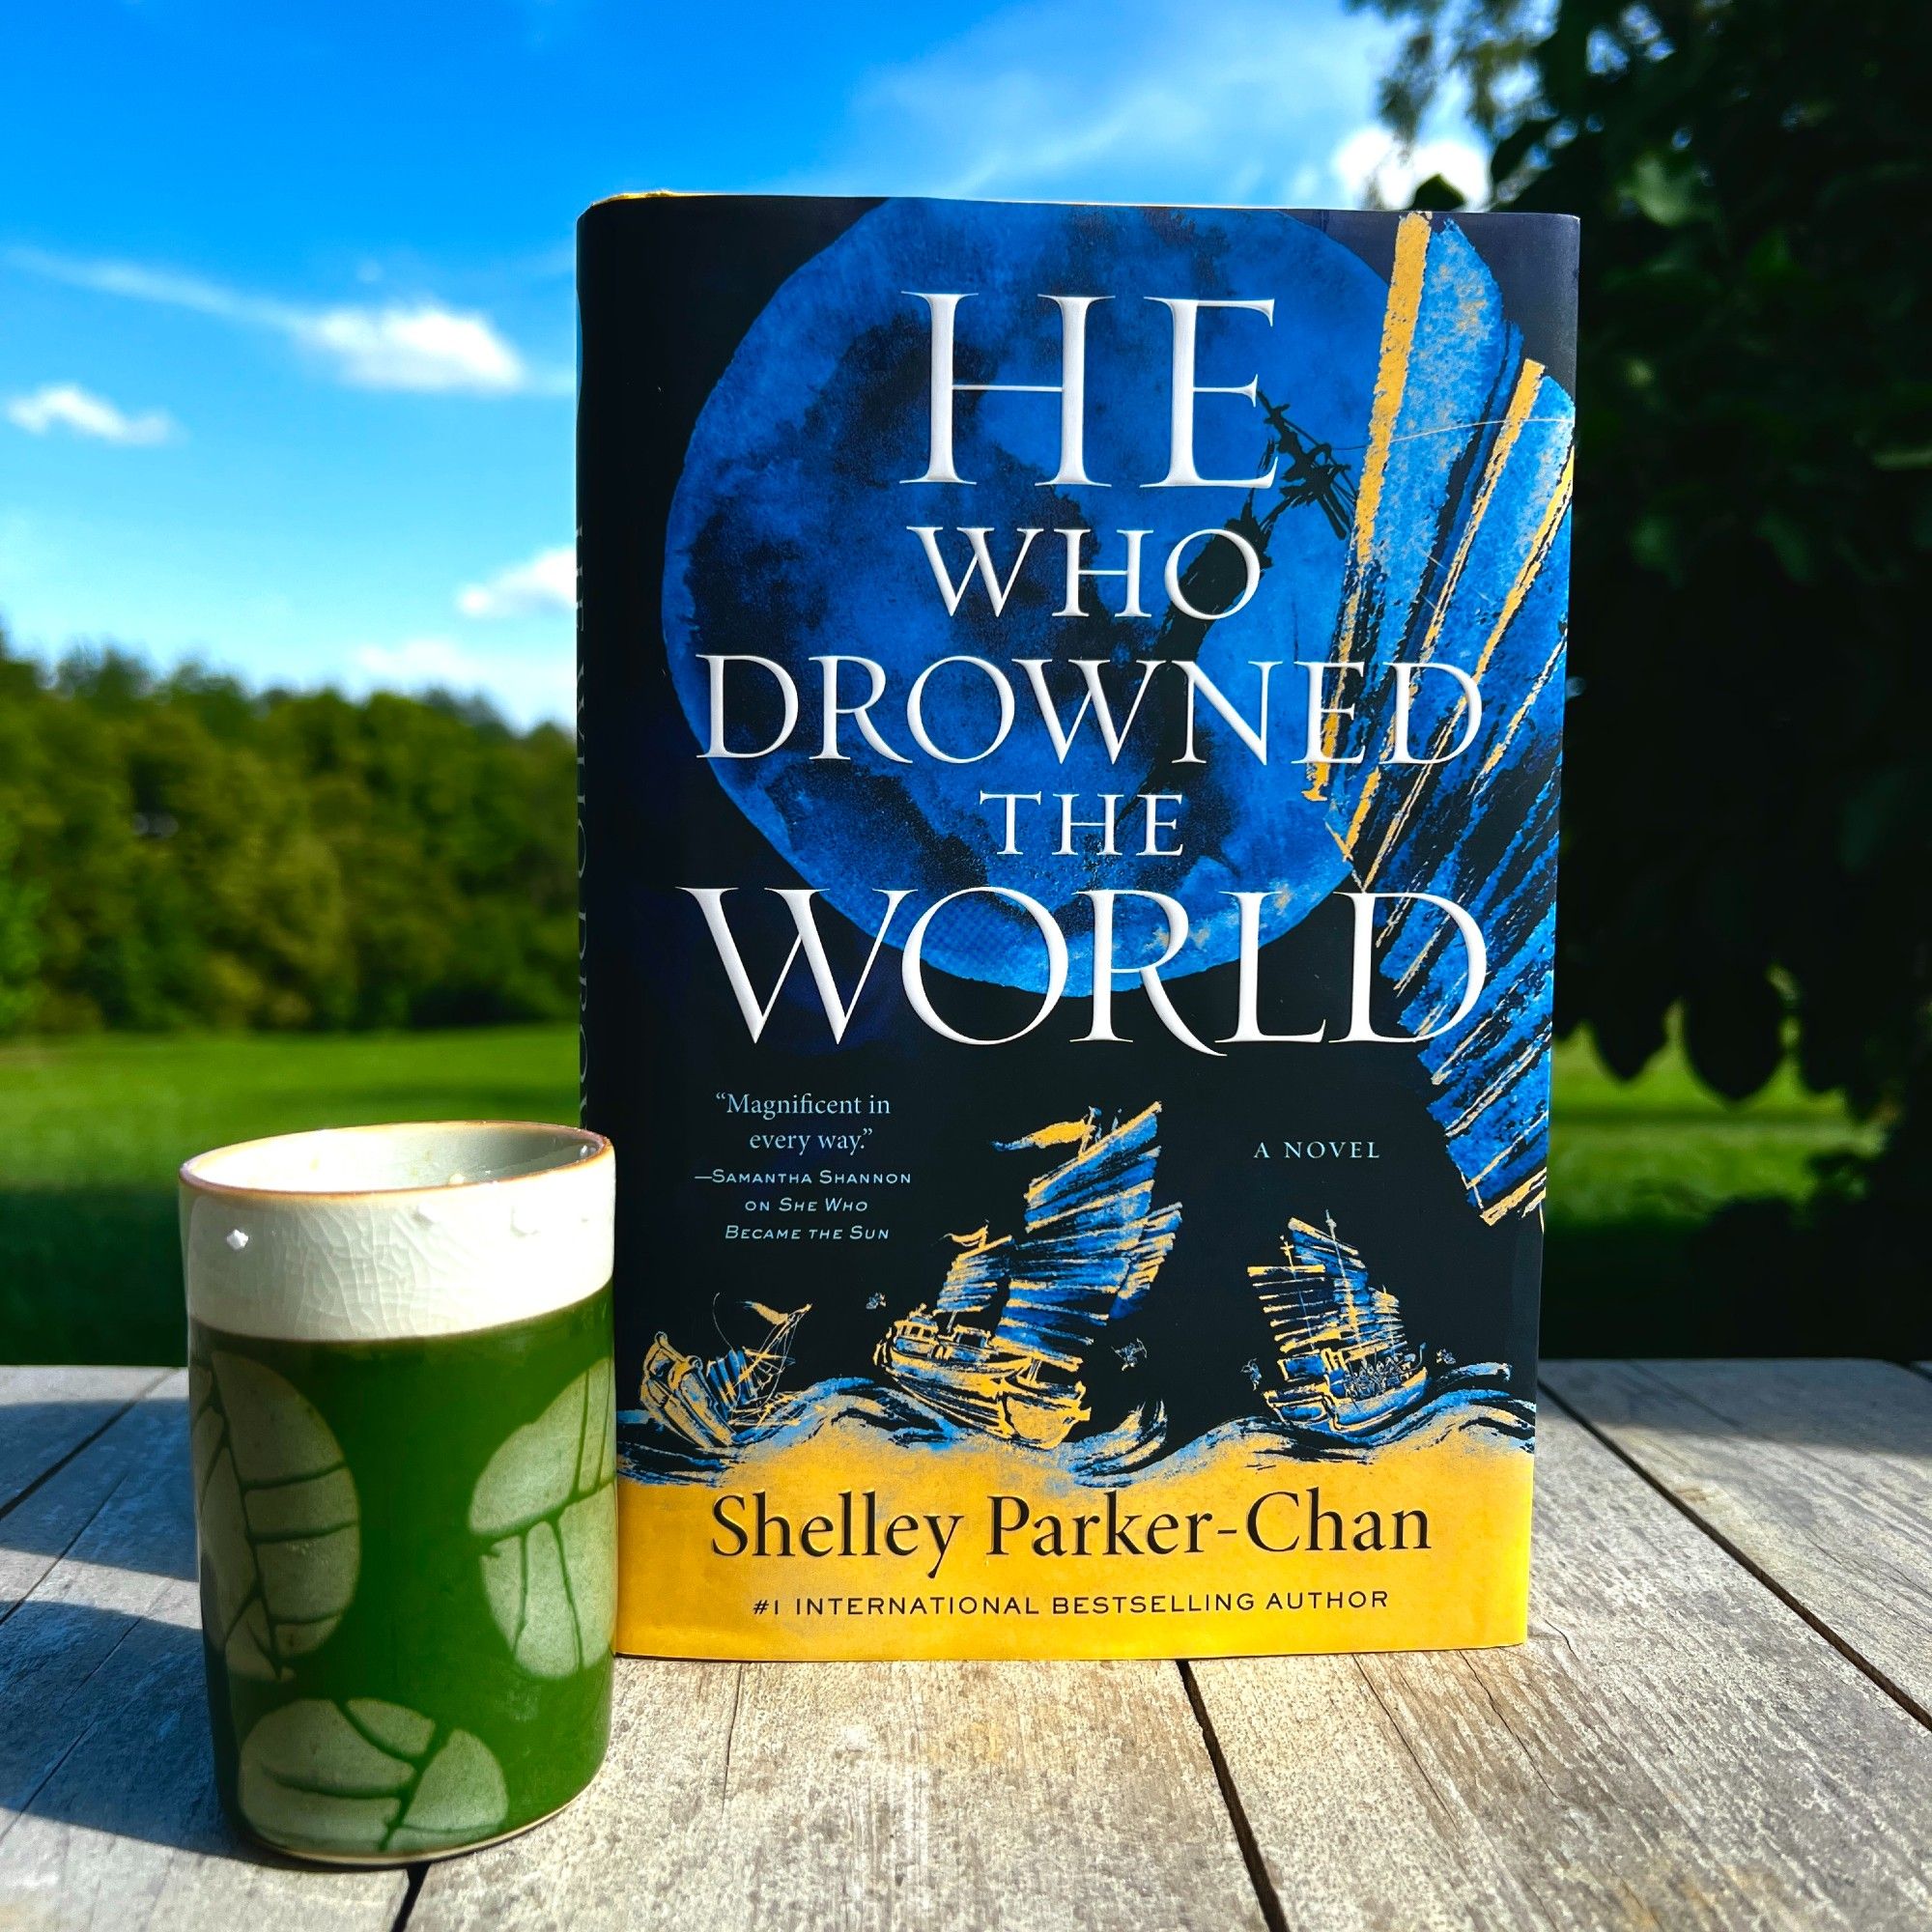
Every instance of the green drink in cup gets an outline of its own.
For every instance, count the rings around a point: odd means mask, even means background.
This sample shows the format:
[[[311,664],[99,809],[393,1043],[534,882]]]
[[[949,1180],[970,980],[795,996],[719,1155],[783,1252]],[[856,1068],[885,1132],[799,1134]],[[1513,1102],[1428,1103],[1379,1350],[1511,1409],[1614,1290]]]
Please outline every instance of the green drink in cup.
[[[388,1863],[468,1849],[520,1832],[569,1804],[595,1776],[608,1744],[617,1576],[611,1269],[614,1156],[601,1136],[558,1126],[468,1122],[352,1128],[285,1136],[204,1153],[182,1169],[182,1231],[189,1327],[190,1417],[204,1636],[216,1777],[241,1828],[275,1848],[317,1860]]]

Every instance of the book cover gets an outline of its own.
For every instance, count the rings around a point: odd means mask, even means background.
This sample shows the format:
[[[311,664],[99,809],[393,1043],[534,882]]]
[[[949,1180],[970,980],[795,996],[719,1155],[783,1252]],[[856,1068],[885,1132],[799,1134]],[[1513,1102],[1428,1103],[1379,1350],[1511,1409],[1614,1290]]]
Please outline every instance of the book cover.
[[[581,221],[580,620],[584,1121],[618,1146],[616,1281],[623,1650],[746,1658],[1195,1655],[1507,1644],[1525,1632],[1572,462],[1576,225],[1566,217],[643,195],[598,204]]]

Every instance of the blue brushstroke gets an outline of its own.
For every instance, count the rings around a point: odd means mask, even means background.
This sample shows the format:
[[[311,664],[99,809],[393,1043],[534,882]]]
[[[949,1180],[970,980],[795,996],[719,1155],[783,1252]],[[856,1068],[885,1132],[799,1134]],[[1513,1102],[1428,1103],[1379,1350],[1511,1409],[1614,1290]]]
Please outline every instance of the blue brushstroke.
[[[1407,386],[1392,430],[1387,476],[1369,559],[1348,582],[1356,621],[1338,632],[1337,653],[1367,667],[1365,696],[1337,751],[1365,758],[1337,782],[1332,823],[1340,839],[1354,827],[1350,862],[1358,883],[1380,891],[1426,892],[1463,905],[1484,931],[1491,972],[1476,1005],[1462,1024],[1417,1048],[1435,1090],[1429,1105],[1474,1203],[1488,1219],[1539,1206],[1546,1154],[1554,933],[1555,838],[1571,519],[1566,506],[1552,531],[1545,527],[1572,447],[1574,405],[1547,375],[1536,384],[1520,433],[1498,467],[1503,416],[1523,366],[1521,345],[1478,257],[1454,224],[1439,223],[1430,238]],[[1386,667],[1426,657],[1477,676],[1484,703],[1480,728],[1460,757],[1430,769],[1381,764],[1372,804],[1355,825],[1366,783],[1391,742],[1394,685]],[[1440,912],[1407,901],[1390,917],[1378,956],[1405,1032],[1422,1033],[1455,1009],[1466,992],[1466,954]],[[1410,749],[1427,750],[1427,722],[1418,722]],[[1448,680],[1424,672],[1420,694]]]

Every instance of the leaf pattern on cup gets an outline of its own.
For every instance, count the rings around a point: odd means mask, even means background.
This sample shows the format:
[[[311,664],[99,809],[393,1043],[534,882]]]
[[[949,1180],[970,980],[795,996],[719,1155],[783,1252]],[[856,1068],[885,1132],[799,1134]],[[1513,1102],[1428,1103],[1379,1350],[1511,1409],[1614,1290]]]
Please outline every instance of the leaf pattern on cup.
[[[275,1845],[351,1856],[419,1853],[476,1843],[502,1829],[510,1811],[502,1767],[487,1745],[466,1729],[440,1729],[432,1719],[403,1706],[376,1699],[353,1698],[344,1703],[303,1698],[270,1713],[255,1724],[241,1748],[238,1796],[242,1814],[261,1836]]]
[[[309,1402],[283,1376],[244,1356],[218,1350],[190,1365],[190,1411],[205,1627],[232,1672],[270,1682],[292,1677],[291,1660],[317,1648],[333,1633],[354,1596],[360,1560],[360,1511],[354,1480],[333,1432]]]
[[[614,1630],[616,1587],[616,1521],[613,1375],[608,1357],[572,1380],[536,1420],[517,1430],[497,1448],[473,1488],[469,1528],[492,1543],[480,1558],[483,1586],[494,1617],[520,1666],[535,1676],[559,1679],[598,1662],[609,1652]]]

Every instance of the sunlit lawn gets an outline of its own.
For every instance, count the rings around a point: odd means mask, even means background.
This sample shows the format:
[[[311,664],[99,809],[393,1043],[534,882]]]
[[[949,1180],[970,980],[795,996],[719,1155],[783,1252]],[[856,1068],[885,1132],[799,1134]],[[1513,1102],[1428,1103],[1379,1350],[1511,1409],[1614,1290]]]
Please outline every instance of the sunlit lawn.
[[[1605,1072],[1582,1038],[1558,1048],[1552,1120],[1544,1316],[1545,1352],[1589,1354],[1834,1352],[1830,1310],[1813,1301],[1809,1319],[1780,1326],[1758,1281],[1712,1279],[1692,1246],[1692,1236],[1716,1209],[1730,1201],[1761,1197],[1803,1198],[1810,1189],[1813,1160],[1828,1151],[1873,1144],[1873,1130],[1852,1126],[1836,1100],[1804,1093],[1787,1067],[1768,1089],[1742,1106],[1727,1105],[1700,1087],[1676,1052],[1659,1057],[1634,1084],[1622,1085]]]
[[[111,1037],[0,1046],[0,1360],[179,1361],[183,1350],[173,1174],[183,1158],[213,1145],[309,1126],[409,1118],[575,1118],[576,1039],[568,1027],[382,1036],[164,1037]],[[1668,1353],[1672,1310],[1693,1294],[1687,1237],[1717,1205],[1741,1195],[1802,1194],[1813,1156],[1853,1137],[1839,1109],[1784,1080],[1744,1108],[1729,1108],[1700,1091],[1680,1060],[1664,1058],[1631,1087],[1611,1081],[1579,1040],[1560,1048],[1551,1168],[1547,1336],[1549,1349]]]
[[[223,1143],[320,1125],[408,1119],[576,1119],[577,1037],[569,1027],[373,1036],[103,1037],[0,1047],[0,1360],[180,1361],[185,1341],[176,1243],[175,1172],[184,1158]]]

